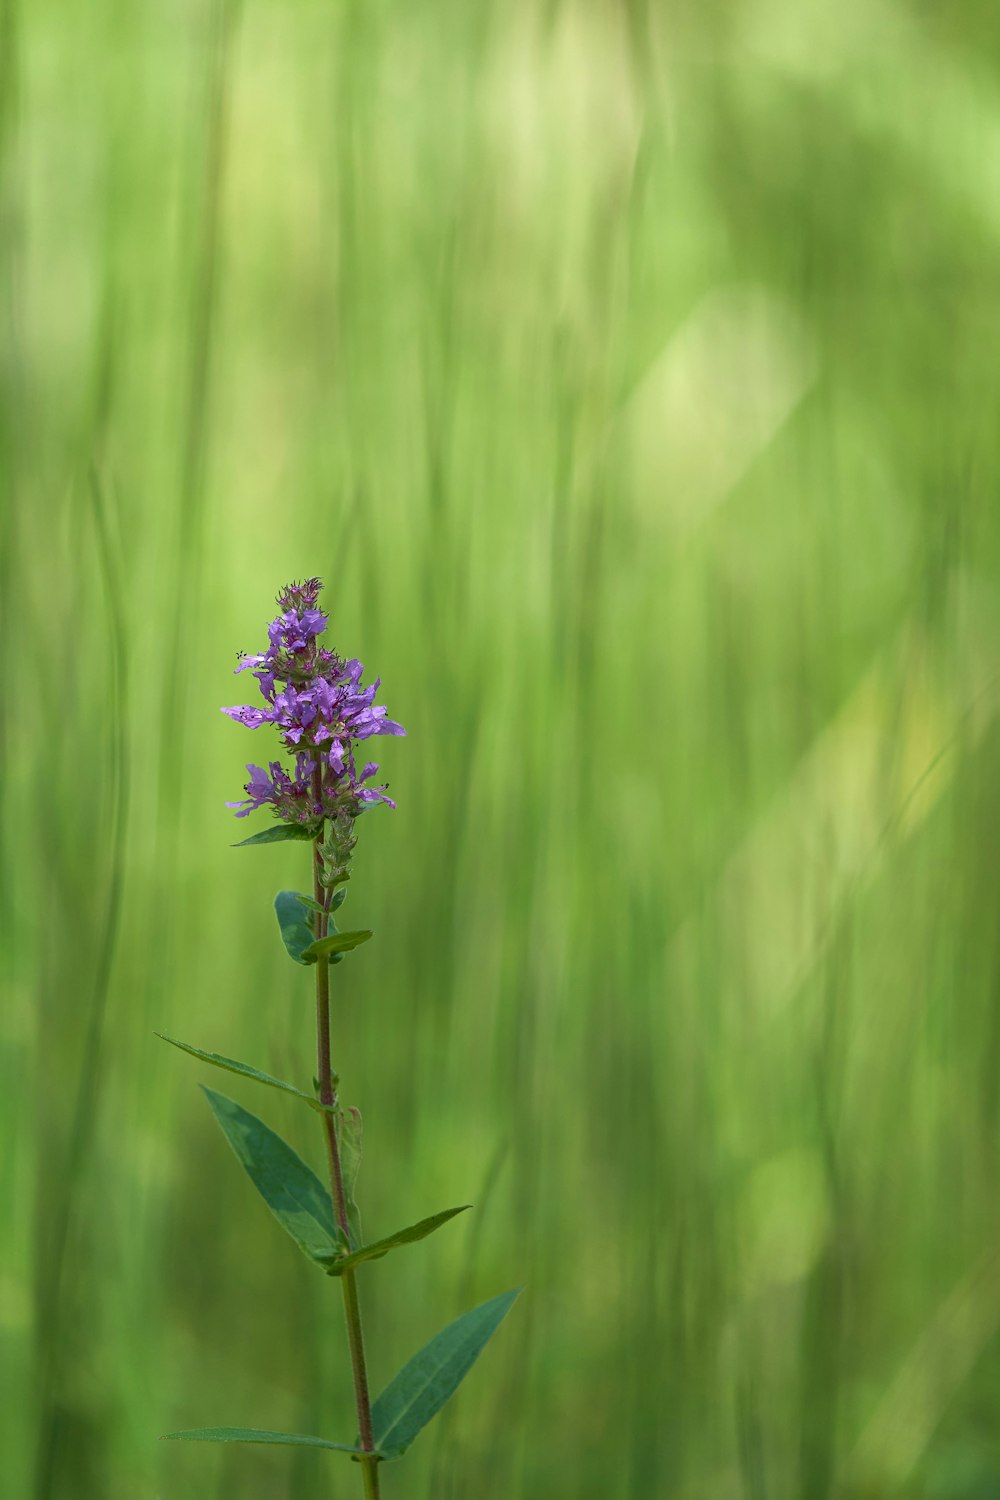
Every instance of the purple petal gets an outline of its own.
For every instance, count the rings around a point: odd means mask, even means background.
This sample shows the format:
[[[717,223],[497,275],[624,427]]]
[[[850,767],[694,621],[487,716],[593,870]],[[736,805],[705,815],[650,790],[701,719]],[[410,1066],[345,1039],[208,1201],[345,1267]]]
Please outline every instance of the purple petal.
[[[320,610],[314,609],[307,609],[301,616],[302,632],[310,637],[315,637],[324,631],[328,622],[328,616]]]
[[[358,794],[359,800],[367,804],[372,804],[383,803],[395,809],[397,804],[392,799],[380,792],[374,789],[369,788],[361,790]]]
[[[328,718],[332,716],[333,711],[339,700],[340,695],[327,679],[319,678],[314,682],[312,692],[314,701],[324,717]]]
[[[229,707],[224,707],[220,710],[229,717],[249,728],[254,729],[271,720],[271,715],[263,711],[247,705]]]

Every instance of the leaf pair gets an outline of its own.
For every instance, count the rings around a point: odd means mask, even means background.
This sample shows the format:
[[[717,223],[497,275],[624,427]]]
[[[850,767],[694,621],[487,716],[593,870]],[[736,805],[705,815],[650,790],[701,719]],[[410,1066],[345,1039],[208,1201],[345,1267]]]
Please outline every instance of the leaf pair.
[[[517,1288],[500,1295],[463,1314],[429,1341],[400,1371],[373,1404],[372,1415],[376,1452],[381,1459],[399,1458],[452,1395],[506,1315],[522,1288]],[[240,1442],[310,1446],[358,1454],[364,1450],[315,1437],[239,1428],[219,1427],[170,1433],[168,1438],[193,1441]]]
[[[309,915],[309,911],[324,911],[315,901],[296,892],[281,891],[275,899],[275,908],[282,937],[287,951],[295,962],[309,966],[324,957],[331,963],[340,962],[344,954],[361,945],[373,935],[369,929],[339,934],[331,921],[329,933],[317,941]],[[298,824],[280,823],[262,830],[231,847],[267,845],[289,841],[313,841],[317,836],[317,829]],[[346,891],[340,890],[333,897],[328,911],[333,912],[345,900]]]
[[[308,1258],[335,1276],[366,1261],[380,1258],[398,1246],[418,1242],[471,1205],[465,1205],[443,1211],[368,1245],[351,1245],[342,1229],[335,1222],[329,1192],[295,1150],[260,1119],[231,1100],[206,1087],[205,1092],[216,1119],[242,1166],[276,1219]],[[360,1219],[356,1233],[360,1241]]]
[[[307,966],[324,957],[331,962],[338,962],[342,955],[369,940],[373,935],[372,930],[338,933],[335,928],[321,939],[316,939],[310,912],[317,910],[317,903],[297,892],[281,891],[275,898],[275,909],[281,935],[287,952],[295,962]]]
[[[256,1116],[225,1096],[206,1088],[206,1096],[223,1133],[273,1214],[308,1257],[337,1275],[367,1260],[378,1259],[397,1246],[418,1241],[471,1205],[465,1205],[442,1212],[365,1246],[354,1192],[362,1157],[362,1122],[356,1107],[326,1106],[299,1088],[243,1063],[158,1033],[161,1038],[185,1052],[216,1067],[296,1097],[321,1113],[334,1112],[345,1190],[351,1243],[345,1246],[343,1233],[335,1223],[328,1190],[292,1147]]]

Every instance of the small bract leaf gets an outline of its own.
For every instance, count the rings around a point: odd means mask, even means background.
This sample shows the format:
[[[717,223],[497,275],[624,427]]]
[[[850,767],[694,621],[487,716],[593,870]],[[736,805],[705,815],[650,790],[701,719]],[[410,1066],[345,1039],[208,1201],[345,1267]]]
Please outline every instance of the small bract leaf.
[[[304,956],[315,940],[308,908],[299,893],[281,890],[275,898],[274,906],[283,942],[291,958],[298,963],[305,965],[315,961],[315,957],[309,958]]]
[[[374,935],[370,929],[350,932],[336,932],[309,944],[302,952],[301,961],[315,961],[323,956],[331,959],[336,955],[350,951],[368,941]]]
[[[371,1410],[376,1448],[384,1458],[398,1458],[451,1396],[507,1313],[522,1289],[517,1288],[494,1298],[467,1312],[439,1333],[405,1365],[378,1398]]]
[[[382,1239],[360,1247],[345,1258],[335,1263],[330,1269],[330,1274],[337,1275],[366,1261],[382,1258],[394,1248],[421,1240],[471,1206],[467,1204],[440,1212]]]
[[[326,909],[322,904],[311,897],[306,896],[301,893],[297,893],[299,901],[311,911],[322,915],[326,913]]]
[[[334,1442],[313,1436],[234,1427],[216,1427],[182,1431],[165,1434],[163,1440],[176,1440],[206,1442],[233,1442],[290,1446],[309,1446],[359,1455],[363,1450],[358,1447]]]
[[[330,1196],[317,1176],[285,1141],[254,1115],[226,1097],[206,1088],[205,1093],[216,1119],[238,1159],[277,1220],[310,1259],[325,1267],[342,1254],[343,1243],[334,1221]]]
[[[288,841],[312,841],[316,836],[315,831],[303,825],[287,823],[282,823],[267,828],[231,846],[240,847],[278,843]]]
[[[290,1094],[303,1100],[317,1111],[322,1112],[327,1108],[315,1097],[284,1081],[280,1080],[249,1065],[199,1048],[157,1032],[155,1035],[181,1050],[211,1065]]]

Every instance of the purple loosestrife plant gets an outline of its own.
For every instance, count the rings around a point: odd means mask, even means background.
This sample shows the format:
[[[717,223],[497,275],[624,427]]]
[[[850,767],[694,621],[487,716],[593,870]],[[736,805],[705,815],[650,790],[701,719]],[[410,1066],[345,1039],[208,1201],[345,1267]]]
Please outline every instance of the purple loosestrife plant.
[[[399,1457],[450,1396],[516,1299],[517,1289],[493,1298],[459,1317],[418,1351],[373,1403],[370,1394],[358,1288],[358,1268],[429,1235],[470,1205],[445,1210],[388,1235],[365,1241],[354,1194],[361,1154],[360,1111],[340,1104],[338,1075],[332,1069],[330,969],[373,936],[370,930],[339,931],[334,918],[345,899],[359,816],[374,805],[395,806],[384,784],[374,784],[379,764],[360,756],[361,741],[406,733],[375,700],[380,681],[362,687],[363,665],[320,644],[329,619],[318,606],[321,583],[314,578],[282,589],[265,652],[241,658],[237,673],[250,672],[259,687],[262,704],[223,708],[224,714],[252,730],[273,726],[292,762],[249,763],[244,799],[228,804],[239,819],[268,806],[276,820],[236,847],[300,840],[311,844],[312,894],[282,890],[274,900],[280,935],[290,959],[314,972],[317,1058],[315,1089],[311,1094],[240,1062],[165,1038],[202,1061],[299,1098],[318,1114],[323,1133],[329,1186],[266,1124],[234,1101],[206,1088],[211,1109],[235,1154],[276,1219],[320,1272],[341,1284],[355,1396],[357,1433],[353,1442],[238,1427],[213,1427],[173,1433],[169,1437],[199,1441],[307,1445],[349,1453],[359,1464],[366,1500],[378,1500],[380,1463]]]

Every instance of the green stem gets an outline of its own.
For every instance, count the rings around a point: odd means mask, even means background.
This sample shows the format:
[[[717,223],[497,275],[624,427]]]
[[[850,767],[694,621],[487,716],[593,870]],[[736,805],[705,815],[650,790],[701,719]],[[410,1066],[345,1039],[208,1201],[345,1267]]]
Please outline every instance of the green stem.
[[[329,1108],[322,1114],[334,1211],[337,1224],[350,1240],[347,1202],[333,1110],[336,1101],[331,1064],[329,964],[322,959],[316,964],[316,1009],[318,1076],[320,1101]],[[360,1447],[372,1456],[360,1458],[366,1500],[379,1500],[378,1460],[375,1448],[361,1314],[355,1272],[349,1269],[340,1276],[355,1392]],[[314,893],[316,901],[327,909],[316,918],[317,938],[326,936],[329,897],[320,880],[322,865],[321,847],[323,832],[322,826],[314,847]],[[315,774],[318,802],[320,773],[318,765]]]

